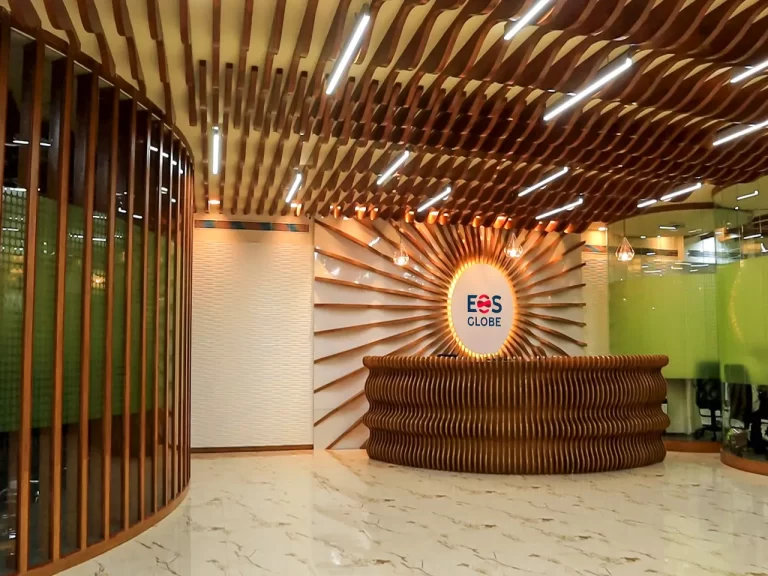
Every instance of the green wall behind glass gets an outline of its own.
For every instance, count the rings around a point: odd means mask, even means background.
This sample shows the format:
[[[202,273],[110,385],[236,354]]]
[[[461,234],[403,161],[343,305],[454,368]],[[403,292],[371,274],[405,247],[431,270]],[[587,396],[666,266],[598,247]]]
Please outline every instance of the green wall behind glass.
[[[671,363],[662,371],[667,379],[685,379],[718,377],[718,350],[715,275],[709,272],[685,273],[676,274],[632,276],[609,284],[610,349],[612,354],[663,354],[669,357]]]
[[[744,368],[734,371],[744,377],[744,383],[759,385],[768,384],[768,306],[766,289],[768,289],[768,257],[756,257],[718,266],[717,276],[718,318],[718,333],[720,341],[720,361],[722,366],[732,365]],[[727,380],[725,372],[722,379]]]
[[[15,211],[9,193],[4,195],[2,245],[4,249],[0,263],[0,347],[0,432],[18,429],[19,403],[18,387],[21,380],[20,343],[22,326],[23,250],[25,216],[22,202]],[[38,213],[37,256],[33,370],[33,427],[49,427],[51,420],[51,399],[53,387],[54,335],[55,252],[57,221],[57,202],[41,196]],[[70,205],[68,209],[65,312],[68,318],[80,314],[82,294],[82,244],[84,212],[81,207]],[[80,346],[80,323],[65,320],[64,374],[62,418],[65,424],[79,420]],[[94,255],[91,338],[102,343],[105,337],[105,293],[103,288],[106,253],[105,233],[106,225],[105,215],[96,213],[94,224]],[[127,223],[119,219],[116,223],[115,261],[115,304],[114,324],[115,342],[123,346],[125,293],[124,289]],[[91,418],[100,418],[103,410],[104,344],[92,347],[91,368],[92,377],[89,412]],[[138,327],[141,310],[141,226],[134,224],[133,287],[131,294],[133,310],[133,328]],[[122,350],[114,348],[112,413],[117,416],[123,412],[123,397],[122,392],[125,364]],[[139,408],[140,347],[135,345],[132,354],[131,413],[137,413]],[[148,267],[151,298],[148,313],[148,328],[153,328],[155,253],[151,250]],[[160,354],[161,368],[159,382],[160,405],[165,401],[164,355]],[[166,265],[167,243],[164,237],[161,244],[161,271]],[[152,364],[153,355],[149,353],[147,365],[148,388],[153,381]],[[161,286],[161,309],[164,313],[165,282]],[[153,350],[155,334],[151,331],[147,350]],[[153,398],[151,392],[147,396],[147,408],[153,407]],[[154,249],[155,233],[150,232],[150,246]],[[135,329],[131,339],[138,344]]]

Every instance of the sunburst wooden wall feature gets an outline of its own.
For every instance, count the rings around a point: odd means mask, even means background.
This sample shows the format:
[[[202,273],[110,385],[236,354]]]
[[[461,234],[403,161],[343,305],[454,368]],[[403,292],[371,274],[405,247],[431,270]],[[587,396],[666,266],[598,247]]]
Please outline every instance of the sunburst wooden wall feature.
[[[449,305],[451,289],[463,269],[475,263],[486,263],[503,272],[515,294],[514,327],[501,350],[502,355],[530,358],[542,353],[561,356],[580,355],[585,348],[581,272],[584,265],[581,259],[582,242],[578,236],[540,230],[521,230],[508,227],[506,217],[490,227],[396,222],[342,217],[316,220],[315,231],[315,435],[317,448],[360,447],[368,435],[361,419],[367,407],[363,389],[367,370],[361,366],[365,355],[400,355],[425,356],[441,352],[472,356],[462,346],[451,328]],[[510,258],[505,251],[510,236],[515,232],[523,252],[520,258]],[[404,267],[395,266],[392,254],[402,247],[409,257]]]

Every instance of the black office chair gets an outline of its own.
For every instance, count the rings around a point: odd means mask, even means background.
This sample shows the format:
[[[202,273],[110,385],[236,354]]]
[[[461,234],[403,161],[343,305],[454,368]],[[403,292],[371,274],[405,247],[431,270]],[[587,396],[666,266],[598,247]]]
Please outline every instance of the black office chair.
[[[701,418],[710,420],[706,425],[702,420],[702,426],[694,432],[694,438],[698,440],[702,438],[707,431],[713,432],[713,441],[717,441],[717,433],[722,430],[722,397],[721,384],[719,379],[710,378],[696,380],[696,404]]]
[[[737,452],[748,446],[757,454],[765,454],[767,442],[763,432],[763,426],[768,425],[768,387],[764,386],[753,387],[747,369],[742,365],[725,364],[724,369],[724,374],[727,385],[727,393],[726,406],[729,411],[729,428],[743,431],[735,435],[749,438],[734,439],[733,444],[738,448]],[[757,394],[758,406],[756,410],[753,403],[755,393]]]

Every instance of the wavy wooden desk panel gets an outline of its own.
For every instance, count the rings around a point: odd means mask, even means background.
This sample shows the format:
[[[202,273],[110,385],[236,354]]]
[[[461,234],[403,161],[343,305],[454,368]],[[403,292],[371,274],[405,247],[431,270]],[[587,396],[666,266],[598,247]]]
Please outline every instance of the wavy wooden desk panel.
[[[666,356],[565,357],[479,361],[466,359],[403,357],[365,357],[364,362],[370,373],[364,388],[370,407],[363,420],[371,434],[366,448],[370,458],[396,464],[460,472],[522,474],[587,473],[643,466],[663,461],[666,453],[661,435],[670,422],[661,409],[667,386],[660,370],[669,362]]]

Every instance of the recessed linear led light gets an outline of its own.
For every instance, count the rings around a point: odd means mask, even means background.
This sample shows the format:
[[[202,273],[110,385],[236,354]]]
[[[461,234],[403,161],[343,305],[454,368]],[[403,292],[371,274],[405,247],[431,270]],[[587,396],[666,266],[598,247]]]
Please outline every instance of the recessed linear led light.
[[[336,87],[341,77],[353,58],[357,53],[365,31],[371,19],[366,5],[362,11],[358,20],[355,26],[354,32],[346,46],[340,58],[335,65],[325,92],[328,95],[332,94]]]
[[[139,214],[134,214],[133,217],[134,219],[138,219],[139,220],[143,219],[143,216]]]
[[[647,199],[649,200],[644,200],[640,202],[637,204],[637,208],[644,208],[652,205],[657,203],[659,201],[655,199]]]
[[[633,62],[631,57],[625,56],[617,65],[612,64],[603,68],[597,80],[578,92],[573,96],[568,98],[554,107],[544,115],[544,121],[549,121],[596,92],[611,81],[631,67]]]
[[[644,273],[647,274],[662,274],[662,270],[655,269],[653,270],[645,270]]]
[[[732,84],[740,82],[760,72],[768,67],[768,60],[767,60],[754,66],[747,67],[746,70],[740,73],[733,77],[730,81]]]
[[[689,234],[695,234],[703,231],[702,230],[701,228],[696,228],[698,229],[693,229],[688,231]]]
[[[158,152],[160,150],[156,147],[151,145],[149,147],[150,151],[154,152]]]
[[[219,164],[220,142],[220,135],[218,127],[213,127],[212,148],[212,173],[216,176],[219,172]]]
[[[661,197],[661,201],[667,202],[675,198],[686,194],[701,188],[703,184],[699,181],[698,183],[665,195]]]
[[[641,234],[640,239],[646,239],[647,237],[646,235],[642,235]]]
[[[760,233],[756,234],[753,234],[746,236],[743,237],[743,240],[747,240],[759,238],[762,238],[762,234]]]
[[[606,232],[608,229],[607,227],[603,226],[602,226],[598,228],[598,231],[602,232]]]
[[[531,193],[539,189],[544,187],[550,183],[566,174],[570,170],[567,166],[556,172],[549,175],[539,182],[525,189],[518,194],[519,197],[522,197]]]
[[[685,269],[681,266],[671,266],[670,268],[673,270],[682,270]]]
[[[743,195],[737,197],[736,200],[739,201],[753,197],[758,196],[760,191],[756,190],[751,193]]]
[[[302,175],[300,171],[296,171],[294,180],[292,183],[288,193],[285,200],[286,203],[290,203],[296,193],[300,187],[302,179]]]
[[[30,142],[28,140],[17,138],[13,138],[12,143],[16,145],[29,145]]]
[[[529,11],[518,20],[514,22],[514,25],[505,33],[504,38],[506,40],[510,40],[535,18],[536,16],[540,14],[545,7],[553,1],[551,0],[539,0]]]
[[[438,202],[446,198],[450,194],[452,190],[451,186],[447,186],[442,192],[430,200],[421,205],[417,210],[417,212],[422,212]]]
[[[656,252],[650,251],[652,252],[647,252],[646,255],[648,256],[652,256],[656,255]]]
[[[579,198],[579,199],[571,203],[559,208],[557,208],[536,216],[536,220],[541,220],[559,213],[565,211],[572,210],[583,203],[583,198]]]
[[[713,142],[713,146],[718,146],[760,130],[764,128],[768,127],[768,120],[766,120],[757,124],[752,124],[745,127],[739,127],[727,129],[716,134],[717,139]]]
[[[406,161],[410,154],[409,150],[404,150],[400,156],[380,175],[376,182],[377,185],[381,185],[391,178],[397,171]]]
[[[208,203],[210,207],[211,206],[217,206],[221,204],[221,201],[218,199],[209,199]]]
[[[41,141],[40,144],[41,147],[50,147],[53,145],[49,142],[45,141]]]
[[[671,225],[660,225],[659,228],[661,230],[677,231],[677,226]]]

